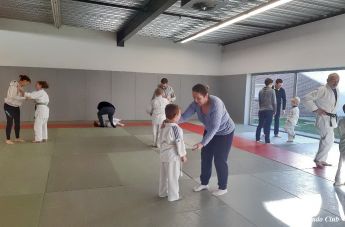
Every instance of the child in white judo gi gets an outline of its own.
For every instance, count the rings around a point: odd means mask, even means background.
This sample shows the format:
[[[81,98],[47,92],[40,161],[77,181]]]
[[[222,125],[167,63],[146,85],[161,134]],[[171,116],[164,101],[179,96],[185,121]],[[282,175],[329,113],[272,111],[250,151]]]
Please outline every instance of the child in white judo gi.
[[[159,193],[159,197],[167,197],[169,201],[175,201],[180,199],[179,192],[179,178],[181,174],[181,162],[187,162],[186,150],[183,138],[183,130],[179,127],[177,123],[181,116],[181,112],[178,106],[174,104],[170,104],[165,107],[166,118],[165,122],[162,128],[161,134],[160,159],[160,170]]]
[[[45,81],[37,81],[35,86],[36,90],[36,91],[30,93],[26,92],[24,96],[28,99],[31,99],[35,101],[35,117],[34,128],[35,140],[32,142],[37,143],[46,142],[48,138],[48,133],[47,124],[49,116],[49,106],[48,108],[49,101],[49,97],[45,89],[48,89],[49,87],[48,83]]]
[[[338,186],[345,185],[345,181],[344,177],[341,176],[344,175],[342,167],[343,167],[343,164],[345,164],[345,118],[343,118],[339,121],[338,126],[338,128],[340,136],[340,141],[339,145],[340,155],[339,160],[337,173],[336,174],[334,186]],[[344,114],[345,112],[345,106],[344,104],[343,108]]]
[[[150,115],[152,120],[153,134],[153,147],[159,147],[159,141],[161,128],[162,122],[166,119],[165,112],[165,107],[170,103],[167,98],[163,98],[163,90],[159,88],[158,87],[155,91],[155,97],[151,102],[151,104],[148,111]]]
[[[112,123],[108,120],[106,120],[105,119],[104,124],[107,128],[111,128],[112,126],[113,125],[121,127],[124,127],[125,125],[126,124],[122,123],[122,120],[115,117],[113,117],[113,124],[110,124]],[[100,123],[98,121],[94,121],[94,127],[100,127]]]
[[[300,98],[299,97],[295,97],[291,99],[291,104],[292,108],[289,110],[285,125],[285,131],[286,131],[288,135],[288,139],[287,142],[293,142],[293,141],[295,137],[295,126],[297,125],[299,117],[299,108],[298,106],[300,102]]]

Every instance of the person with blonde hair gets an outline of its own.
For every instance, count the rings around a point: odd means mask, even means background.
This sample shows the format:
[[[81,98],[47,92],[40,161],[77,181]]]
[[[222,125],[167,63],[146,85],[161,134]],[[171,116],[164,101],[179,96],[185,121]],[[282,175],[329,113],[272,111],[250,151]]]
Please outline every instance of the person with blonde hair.
[[[299,107],[300,99],[299,97],[295,97],[291,99],[291,104],[292,108],[290,109],[286,120],[285,127],[285,131],[286,131],[288,135],[288,139],[287,142],[293,142],[293,141],[295,137],[295,126],[297,125],[299,117]]]
[[[170,102],[169,100],[163,97],[163,91],[161,88],[157,88],[154,93],[155,97],[151,102],[150,106],[149,107],[148,112],[150,115],[152,120],[153,134],[153,147],[159,147],[159,140],[160,136],[161,126],[163,122],[166,118],[165,113],[165,108]]]
[[[334,142],[334,130],[337,126],[337,110],[340,92],[339,93],[338,85],[340,80],[340,76],[336,73],[331,73],[328,77],[326,85],[322,86],[308,94],[304,97],[303,102],[305,107],[316,114],[316,121],[315,125],[320,133],[320,137],[319,148],[314,160],[315,163],[318,168],[322,168],[325,166],[332,166],[327,161],[328,154]]]

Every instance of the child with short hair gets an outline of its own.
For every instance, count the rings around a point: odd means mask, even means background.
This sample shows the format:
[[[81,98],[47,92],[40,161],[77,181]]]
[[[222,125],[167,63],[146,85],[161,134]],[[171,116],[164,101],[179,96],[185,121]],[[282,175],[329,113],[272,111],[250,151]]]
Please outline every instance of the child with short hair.
[[[150,108],[149,108],[148,112],[150,115],[152,120],[153,134],[153,147],[159,147],[159,141],[161,128],[162,122],[166,119],[165,112],[165,107],[170,103],[167,98],[163,98],[163,91],[161,88],[157,88],[154,93],[155,97],[154,98],[151,102]]]
[[[343,177],[342,179],[342,175],[345,173],[342,173],[342,165],[344,164],[345,160],[345,118],[343,118],[339,121],[338,126],[338,128],[340,136],[340,140],[339,147],[340,154],[337,172],[336,174],[334,186],[338,186],[345,185],[345,181]],[[345,114],[345,105],[343,105],[343,110]]]
[[[299,108],[298,106],[300,102],[300,98],[299,97],[295,97],[291,99],[291,105],[292,107],[289,111],[285,125],[285,131],[286,131],[288,135],[288,139],[287,142],[293,142],[293,141],[295,137],[295,126],[297,125],[299,117]]]
[[[178,125],[181,115],[181,110],[177,105],[173,104],[168,104],[165,109],[166,119],[162,128],[160,140],[160,170],[159,193],[159,197],[168,197],[168,201],[175,201],[180,199],[179,192],[179,178],[181,174],[181,162],[185,162],[187,161],[185,144],[183,138],[183,131]]]

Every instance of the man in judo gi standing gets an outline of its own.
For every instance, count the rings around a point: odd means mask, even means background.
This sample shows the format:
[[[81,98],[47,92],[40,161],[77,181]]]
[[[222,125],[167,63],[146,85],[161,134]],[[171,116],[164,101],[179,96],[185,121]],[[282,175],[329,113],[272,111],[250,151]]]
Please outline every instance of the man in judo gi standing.
[[[338,74],[333,73],[328,76],[326,85],[322,86],[308,94],[304,98],[303,102],[306,108],[312,111],[316,114],[316,122],[315,124],[319,132],[320,136],[319,148],[314,160],[315,163],[318,168],[322,168],[325,166],[330,166],[331,164],[327,163],[328,152],[329,152],[334,142],[334,130],[337,126],[337,114],[338,99],[340,94],[338,88],[340,78]]]

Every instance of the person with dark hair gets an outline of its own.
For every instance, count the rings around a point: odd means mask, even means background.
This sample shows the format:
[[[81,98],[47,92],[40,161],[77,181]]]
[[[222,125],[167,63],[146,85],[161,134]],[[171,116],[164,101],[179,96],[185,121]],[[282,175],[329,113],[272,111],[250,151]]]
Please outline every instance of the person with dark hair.
[[[283,81],[282,79],[278,79],[275,81],[275,85],[273,87],[274,90],[276,95],[277,109],[276,113],[274,117],[274,136],[276,137],[280,137],[279,135],[280,119],[281,113],[281,109],[283,112],[283,116],[285,113],[287,100],[286,98],[286,94],[285,89],[281,86],[283,86]]]
[[[208,189],[208,186],[212,170],[212,161],[214,160],[218,178],[218,189],[213,192],[213,195],[218,196],[227,193],[228,169],[227,159],[232,145],[233,136],[234,136],[235,125],[228,112],[222,100],[216,96],[210,95],[208,86],[201,84],[197,84],[192,89],[192,95],[194,100],[182,115],[180,123],[186,122],[189,119],[196,113],[198,118],[204,125],[205,129],[202,141],[194,146],[193,150],[201,149],[201,176],[200,174],[201,185],[196,186],[194,189],[195,192]]]
[[[48,131],[47,124],[49,117],[49,106],[48,108],[49,101],[49,97],[46,91],[44,91],[50,87],[46,81],[37,81],[35,86],[36,90],[36,91],[30,93],[26,92],[25,94],[25,98],[30,99],[35,101],[35,111],[34,132],[35,138],[33,142],[34,143],[38,143],[47,142],[48,138]]]
[[[177,124],[181,116],[181,112],[179,107],[174,104],[169,104],[165,107],[165,111],[166,119],[164,125],[161,132],[160,145],[160,169],[159,192],[159,197],[167,197],[169,202],[176,201],[180,199],[179,192],[179,178],[181,174],[181,162],[185,162],[187,161],[185,144],[183,138],[183,131]]]
[[[13,123],[14,121],[14,125],[15,135],[16,137],[15,142],[24,142],[24,140],[20,139],[20,107],[23,103],[25,99],[24,95],[24,91],[23,88],[29,84],[31,83],[31,79],[26,75],[20,75],[19,77],[19,81],[14,80],[10,82],[10,86],[9,86],[6,98],[4,100],[4,109],[6,116],[7,121],[6,128],[6,144],[14,144],[14,142],[10,140]]]
[[[163,91],[162,97],[167,99],[170,103],[172,103],[176,101],[176,96],[174,91],[172,87],[168,85],[168,80],[167,78],[163,78],[162,77],[161,82],[158,86],[158,88],[162,89]],[[156,98],[155,97],[155,94],[154,93],[152,99]]]
[[[116,124],[114,124],[114,118],[116,107],[115,109],[114,105],[108,102],[104,101],[101,101],[97,106],[98,111],[97,115],[99,120],[99,122],[98,124],[95,120],[94,125],[96,127],[107,127],[104,122],[103,117],[103,115],[107,115],[108,117],[109,122],[113,128],[116,128]]]
[[[260,143],[260,137],[262,128],[264,128],[265,139],[265,143],[270,143],[270,134],[271,124],[276,111],[277,106],[276,97],[274,90],[272,88],[273,80],[269,78],[268,78],[266,79],[265,80],[265,87],[260,90],[259,95],[259,112],[258,114],[259,118],[259,122],[256,131],[256,141]]]
[[[343,165],[345,162],[345,118],[343,118],[339,121],[338,126],[338,128],[340,136],[339,148],[340,154],[338,165],[338,168],[336,174],[334,186],[340,186],[345,185],[345,178],[342,176],[344,175],[343,170]],[[345,105],[343,105],[343,111],[345,114]]]

